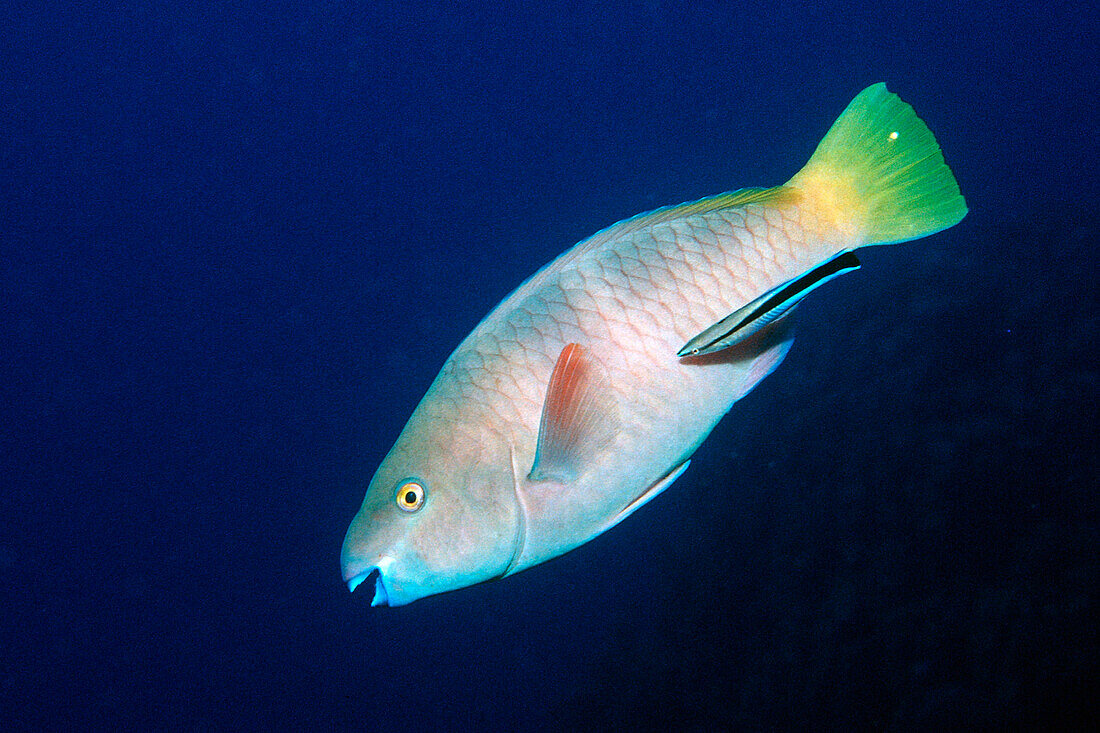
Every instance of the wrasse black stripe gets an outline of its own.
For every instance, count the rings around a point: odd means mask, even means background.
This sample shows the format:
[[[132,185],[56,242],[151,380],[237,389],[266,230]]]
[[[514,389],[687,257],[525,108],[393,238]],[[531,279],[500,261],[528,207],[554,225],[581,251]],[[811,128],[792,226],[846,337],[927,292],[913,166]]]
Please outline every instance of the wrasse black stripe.
[[[848,271],[859,269],[862,265],[853,252],[845,252],[810,271],[801,277],[792,281],[775,293],[728,330],[705,344],[702,348],[708,348],[724,340],[754,321],[787,302],[797,300],[798,295],[808,293],[823,281]]]

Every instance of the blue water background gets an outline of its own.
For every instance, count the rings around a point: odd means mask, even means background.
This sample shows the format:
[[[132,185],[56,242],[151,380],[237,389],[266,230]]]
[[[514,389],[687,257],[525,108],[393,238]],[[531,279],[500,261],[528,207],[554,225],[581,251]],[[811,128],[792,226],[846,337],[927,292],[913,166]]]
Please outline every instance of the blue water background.
[[[1083,4],[703,3],[504,4],[491,10],[461,3],[10,3],[0,10],[0,293],[0,723],[4,729],[262,730],[856,729],[1032,728],[1097,718],[1097,139],[1097,15]],[[394,608],[368,609],[369,593],[348,594],[338,574],[339,544],[372,473],[447,355],[489,309],[536,268],[591,232],[643,210],[743,186],[780,184],[799,168],[854,93],[880,79],[912,104],[935,132],[972,210],[960,226],[923,242],[866,251],[863,270],[831,284],[804,304],[788,361],[724,420],[674,487],[621,526],[570,554],[512,578]]]

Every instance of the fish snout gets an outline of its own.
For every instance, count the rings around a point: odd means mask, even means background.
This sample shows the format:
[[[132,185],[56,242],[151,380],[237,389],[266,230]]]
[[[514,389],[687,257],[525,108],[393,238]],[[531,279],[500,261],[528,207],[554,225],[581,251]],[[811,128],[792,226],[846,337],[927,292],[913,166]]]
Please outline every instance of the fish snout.
[[[369,516],[362,511],[356,515],[348,529],[341,551],[341,575],[350,592],[354,592],[362,584],[373,577],[375,590],[371,605],[392,605],[392,596],[388,591],[389,582],[383,579],[393,562],[393,558],[380,546],[380,538],[374,530],[378,523],[372,522]]]

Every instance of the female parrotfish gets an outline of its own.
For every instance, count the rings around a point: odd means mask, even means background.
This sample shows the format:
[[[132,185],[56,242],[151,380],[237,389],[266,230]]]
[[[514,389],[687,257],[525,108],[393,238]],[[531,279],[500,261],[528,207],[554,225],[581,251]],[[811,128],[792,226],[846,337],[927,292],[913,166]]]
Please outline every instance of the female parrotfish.
[[[852,251],[868,245],[897,243],[930,235],[958,223],[968,210],[933,135],[912,109],[880,83],[861,91],[832,126],[804,168],[781,187],[743,189],[635,216],[594,234],[554,260],[502,301],[451,354],[370,482],[362,506],[350,525],[342,548],[342,575],[351,591],[374,575],[373,605],[401,605],[426,596],[509,575],[566,552],[609,529],[670,486],[688,467],[690,457],[727,411],[780,363],[792,343],[785,317],[812,289],[860,266]]]

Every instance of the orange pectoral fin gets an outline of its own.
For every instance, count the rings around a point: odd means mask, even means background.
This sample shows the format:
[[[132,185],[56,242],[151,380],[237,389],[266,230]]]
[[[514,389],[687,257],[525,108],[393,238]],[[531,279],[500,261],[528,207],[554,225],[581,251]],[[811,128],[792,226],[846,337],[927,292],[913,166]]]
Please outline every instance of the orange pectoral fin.
[[[592,358],[589,350],[577,343],[569,343],[562,349],[550,378],[542,413],[534,463],[528,477],[532,481],[554,480],[564,483],[575,480],[600,451],[613,439],[618,429],[617,411],[605,369]]]

